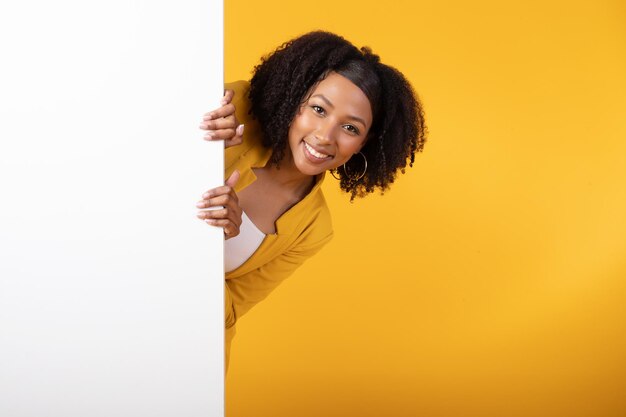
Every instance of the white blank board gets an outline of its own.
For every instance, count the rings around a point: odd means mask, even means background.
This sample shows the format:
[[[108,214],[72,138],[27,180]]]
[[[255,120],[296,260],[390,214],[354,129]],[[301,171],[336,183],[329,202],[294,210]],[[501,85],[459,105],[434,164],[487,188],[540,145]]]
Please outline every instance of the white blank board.
[[[0,8],[0,314],[0,417],[223,416],[223,295],[222,232],[197,220],[195,204],[206,190],[223,181],[222,144],[204,142],[198,125],[203,113],[219,106],[223,90],[223,2],[192,0],[165,2],[110,0],[103,2],[25,0],[20,2],[3,2]]]

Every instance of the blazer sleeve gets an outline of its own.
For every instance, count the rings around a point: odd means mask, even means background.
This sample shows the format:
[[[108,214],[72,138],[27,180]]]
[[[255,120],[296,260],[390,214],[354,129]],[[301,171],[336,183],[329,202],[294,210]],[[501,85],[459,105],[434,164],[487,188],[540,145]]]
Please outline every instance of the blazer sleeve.
[[[315,254],[327,243],[332,239],[332,232],[322,239],[313,243],[304,243],[296,245],[274,259],[258,268],[238,277],[225,280],[225,307],[226,329],[234,326],[237,320],[259,302],[267,297],[279,284],[293,273],[298,267]]]

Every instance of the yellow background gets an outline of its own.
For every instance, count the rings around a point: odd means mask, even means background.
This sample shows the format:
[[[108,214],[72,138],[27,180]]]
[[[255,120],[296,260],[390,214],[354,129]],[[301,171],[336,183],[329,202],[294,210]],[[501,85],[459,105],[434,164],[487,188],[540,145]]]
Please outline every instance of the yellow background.
[[[626,416],[626,45],[626,3],[622,1],[448,1],[318,1],[305,2],[225,0],[226,80],[247,79],[260,57],[292,37],[317,28],[337,32],[359,46],[370,45],[384,62],[400,69],[414,85],[424,103],[430,134],[424,152],[385,196],[372,195],[351,205],[330,176],[323,186],[334,218],[335,240],[239,322],[227,382],[228,417],[531,416]]]

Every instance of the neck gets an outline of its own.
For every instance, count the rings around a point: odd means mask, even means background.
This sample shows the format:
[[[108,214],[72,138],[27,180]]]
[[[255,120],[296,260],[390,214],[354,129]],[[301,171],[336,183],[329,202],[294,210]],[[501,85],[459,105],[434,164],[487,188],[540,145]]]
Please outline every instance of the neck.
[[[277,183],[281,186],[292,190],[297,194],[301,194],[306,195],[312,187],[315,181],[315,176],[307,175],[300,172],[295,165],[289,149],[287,149],[284,156],[281,160],[278,166],[273,165],[270,167],[266,166],[267,172],[272,178]]]

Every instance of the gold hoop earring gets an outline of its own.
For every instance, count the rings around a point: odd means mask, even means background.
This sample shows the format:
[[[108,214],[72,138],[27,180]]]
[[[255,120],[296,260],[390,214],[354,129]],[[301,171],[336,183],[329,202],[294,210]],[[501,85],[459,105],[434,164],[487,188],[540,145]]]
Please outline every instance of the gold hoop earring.
[[[346,168],[346,164],[345,163],[342,165],[344,173],[349,179],[353,183],[358,181],[365,176],[367,169],[368,165],[366,157],[362,152],[358,153],[363,157],[364,161],[364,169],[362,173],[356,177],[348,172]],[[335,173],[336,168],[330,171],[331,174],[335,179],[340,180],[340,176],[339,178]]]

